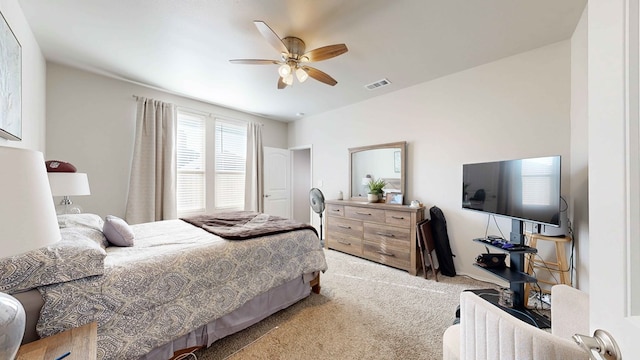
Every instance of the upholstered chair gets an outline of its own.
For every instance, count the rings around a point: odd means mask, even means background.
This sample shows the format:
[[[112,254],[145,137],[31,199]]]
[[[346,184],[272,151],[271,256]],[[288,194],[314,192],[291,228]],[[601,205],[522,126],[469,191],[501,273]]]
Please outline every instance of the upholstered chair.
[[[589,334],[588,305],[589,301],[586,293],[565,285],[555,285],[552,289],[551,319],[552,323],[551,331],[537,328],[514,317],[472,292],[462,292],[460,298],[460,323],[449,327],[445,332],[443,342],[443,359],[448,360],[516,360],[520,359],[533,360],[547,360],[588,359],[589,357],[570,337],[575,334]]]

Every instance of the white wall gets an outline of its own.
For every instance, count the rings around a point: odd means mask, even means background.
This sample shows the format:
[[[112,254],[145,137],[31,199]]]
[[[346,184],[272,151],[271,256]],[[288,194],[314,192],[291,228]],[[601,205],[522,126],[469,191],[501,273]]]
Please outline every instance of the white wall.
[[[436,204],[445,214],[457,272],[496,282],[501,280],[472,266],[476,255],[484,251],[483,247],[470,240],[484,235],[488,216],[461,209],[462,164],[474,162],[549,155],[562,155],[563,187],[564,196],[569,195],[570,153],[570,87],[571,45],[569,41],[565,41],[517,55],[323,114],[299,120],[289,125],[289,147],[313,143],[314,151],[313,167],[314,185],[322,181],[324,194],[333,194],[348,188],[348,148],[387,142],[407,141],[407,202],[414,199],[422,200],[428,208]],[[510,233],[510,221],[497,217],[502,233]],[[489,234],[499,233],[492,221]]]
[[[132,95],[143,96],[173,103],[177,105],[235,119],[263,122],[263,146],[287,148],[287,124],[231,110],[160,91],[53,63],[47,63],[47,130],[46,139],[47,159],[52,159],[70,162],[76,166],[79,172],[87,172],[92,195],[72,198],[86,211],[104,216],[111,214],[123,217],[125,212],[135,128],[136,102]]]
[[[25,148],[45,152],[45,110],[46,88],[46,63],[40,49],[17,1],[13,0],[0,0],[0,11],[6,20],[21,45],[22,57],[22,141],[10,141],[0,137],[0,146]]]
[[[589,131],[587,106],[588,102],[587,81],[588,66],[587,41],[587,7],[584,11],[571,39],[571,167],[570,171],[571,181],[571,189],[569,201],[569,215],[572,220],[572,225],[574,234],[575,250],[574,264],[576,268],[574,285],[584,291],[589,293],[589,212],[588,189],[588,167]]]

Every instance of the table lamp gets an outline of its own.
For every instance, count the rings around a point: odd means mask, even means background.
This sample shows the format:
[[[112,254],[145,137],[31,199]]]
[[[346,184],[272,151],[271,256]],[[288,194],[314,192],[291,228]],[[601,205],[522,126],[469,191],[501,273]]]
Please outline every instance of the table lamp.
[[[21,254],[31,250],[46,246],[57,241],[61,238],[56,215],[43,158],[42,153],[31,150],[8,147],[0,147],[0,162],[3,166],[3,172],[0,178],[0,188],[2,192],[2,200],[0,204],[0,258],[8,257]],[[0,292],[0,359],[13,359],[21,343],[25,327],[25,315],[24,310],[20,302],[12,296]]]
[[[48,175],[51,191],[53,196],[64,196],[60,203],[56,207],[56,214],[78,214],[82,212],[82,208],[78,205],[71,202],[70,196],[83,195],[90,195],[90,191],[87,174],[85,173],[49,172]]]

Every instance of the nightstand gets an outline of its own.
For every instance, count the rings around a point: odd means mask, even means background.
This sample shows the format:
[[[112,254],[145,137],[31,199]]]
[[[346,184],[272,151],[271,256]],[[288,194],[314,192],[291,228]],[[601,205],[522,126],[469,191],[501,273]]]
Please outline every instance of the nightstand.
[[[80,327],[65,331],[61,333],[29,343],[21,346],[17,354],[17,360],[51,360],[56,359],[68,352],[71,353],[63,359],[66,360],[79,360],[96,359],[97,355],[97,325],[95,322]]]

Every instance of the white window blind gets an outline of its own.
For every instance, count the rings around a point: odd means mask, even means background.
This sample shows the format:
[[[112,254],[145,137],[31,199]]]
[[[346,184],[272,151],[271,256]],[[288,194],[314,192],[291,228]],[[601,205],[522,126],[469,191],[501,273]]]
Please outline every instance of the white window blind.
[[[216,119],[215,130],[215,206],[216,210],[240,210],[244,209],[244,194],[247,134],[246,129],[246,124],[220,119]]]
[[[177,197],[178,215],[182,216],[186,214],[197,213],[202,213],[206,211],[206,178],[205,174],[206,166],[206,158],[205,147],[206,141],[205,134],[206,117],[202,115],[185,112],[179,110],[177,122]]]
[[[177,184],[177,194],[178,216],[182,216],[228,210],[244,210],[244,193],[247,133],[246,132],[246,123],[218,118],[214,120],[205,115],[178,109],[177,168],[178,175]]]

